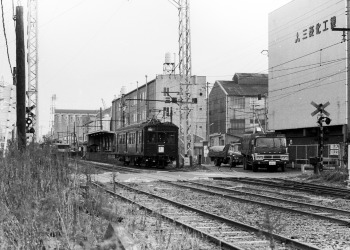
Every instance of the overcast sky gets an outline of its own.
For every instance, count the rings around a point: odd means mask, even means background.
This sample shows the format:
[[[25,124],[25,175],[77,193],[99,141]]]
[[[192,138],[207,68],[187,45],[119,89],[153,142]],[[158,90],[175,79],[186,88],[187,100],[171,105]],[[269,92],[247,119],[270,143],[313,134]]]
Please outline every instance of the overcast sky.
[[[102,105],[102,98],[109,107],[114,96],[119,94],[122,86],[126,86],[128,91],[136,88],[136,84],[142,85],[146,82],[145,74],[149,82],[163,72],[163,65],[166,52],[178,54],[178,11],[171,0],[38,0],[38,16],[39,98],[39,109],[40,113],[39,124],[42,133],[46,133],[49,127],[51,98],[54,93],[57,97],[56,108],[79,109],[99,109]],[[260,52],[268,49],[268,14],[278,8],[291,1],[289,0],[190,0],[192,63],[192,75],[207,76],[208,83],[213,83],[217,80],[230,80],[235,73],[267,73],[268,57]],[[15,67],[15,31],[12,16],[12,1],[4,0],[5,19],[11,65]],[[8,83],[12,82],[6,51],[5,40],[2,32],[0,42],[0,76]],[[23,5],[26,13],[27,1],[21,0]]]

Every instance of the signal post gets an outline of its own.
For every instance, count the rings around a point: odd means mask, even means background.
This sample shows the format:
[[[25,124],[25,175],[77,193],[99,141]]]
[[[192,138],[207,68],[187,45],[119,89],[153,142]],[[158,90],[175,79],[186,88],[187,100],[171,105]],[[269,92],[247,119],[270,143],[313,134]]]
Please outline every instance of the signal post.
[[[318,117],[317,122],[320,128],[319,139],[319,145],[318,156],[316,162],[313,162],[314,168],[314,172],[315,174],[319,174],[323,169],[323,159],[324,139],[323,122],[325,122],[327,126],[328,125],[330,124],[331,120],[328,116],[331,115],[324,109],[331,104],[328,101],[324,104],[320,103],[321,104],[316,104],[316,103],[312,101],[311,103],[316,109],[315,111],[310,114],[313,116],[317,114],[318,114]]]

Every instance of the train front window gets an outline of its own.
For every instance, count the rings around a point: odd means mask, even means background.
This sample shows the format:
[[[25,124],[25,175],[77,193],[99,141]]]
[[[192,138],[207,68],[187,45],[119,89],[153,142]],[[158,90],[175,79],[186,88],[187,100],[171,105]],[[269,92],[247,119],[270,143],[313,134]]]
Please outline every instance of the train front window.
[[[162,132],[158,132],[158,142],[162,143],[166,143],[166,134]]]
[[[156,133],[154,132],[148,132],[148,142],[151,143],[155,143],[156,141]]]
[[[167,134],[167,143],[171,144],[175,144],[175,133],[171,133],[173,132]]]

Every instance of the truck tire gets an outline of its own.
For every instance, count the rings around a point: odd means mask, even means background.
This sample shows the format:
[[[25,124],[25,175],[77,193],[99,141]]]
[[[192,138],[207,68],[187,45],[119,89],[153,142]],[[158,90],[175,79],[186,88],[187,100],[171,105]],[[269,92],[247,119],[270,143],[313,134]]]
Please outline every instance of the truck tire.
[[[220,159],[216,159],[218,158],[214,159],[214,162],[215,166],[219,167],[221,164],[221,163]]]
[[[285,172],[285,165],[284,163],[281,167],[281,172]]]
[[[253,172],[258,172],[258,165],[253,163],[252,164],[252,168]]]
[[[236,162],[231,162],[230,164],[230,168],[235,168],[237,166]]]

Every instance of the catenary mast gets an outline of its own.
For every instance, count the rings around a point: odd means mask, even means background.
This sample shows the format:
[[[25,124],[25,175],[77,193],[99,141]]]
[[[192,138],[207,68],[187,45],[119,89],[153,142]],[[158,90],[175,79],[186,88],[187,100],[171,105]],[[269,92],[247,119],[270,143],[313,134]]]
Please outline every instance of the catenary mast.
[[[28,101],[27,107],[32,107],[31,111],[34,115],[29,119],[33,119],[31,125],[35,130],[34,137],[34,141],[38,141],[39,125],[38,88],[38,22],[37,24],[38,17],[38,13],[37,8],[38,4],[38,0],[28,0],[28,41],[27,45],[28,53],[27,59],[28,67],[28,86],[27,93]]]
[[[193,133],[191,133],[191,118],[190,114],[191,110],[189,106],[192,88],[191,87],[191,73],[192,67],[191,56],[190,15],[189,0],[179,0],[177,1],[173,0],[176,5],[178,9],[179,21],[179,64],[180,86],[180,92],[179,90],[180,100],[179,104],[180,106],[180,141],[180,153],[182,157],[188,156],[191,159],[193,155]]]

